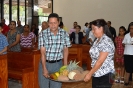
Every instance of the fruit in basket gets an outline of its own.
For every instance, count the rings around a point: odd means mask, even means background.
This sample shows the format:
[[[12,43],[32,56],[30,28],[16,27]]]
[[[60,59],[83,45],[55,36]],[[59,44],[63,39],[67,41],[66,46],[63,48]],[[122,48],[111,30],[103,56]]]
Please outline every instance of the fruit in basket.
[[[68,78],[73,80],[75,75],[77,74],[81,74],[82,73],[78,70],[74,70],[70,72],[69,71]]]
[[[61,73],[68,68],[67,67],[66,65],[65,65],[61,67],[59,71]]]
[[[79,62],[76,63],[75,61],[70,61],[69,66],[68,64],[67,69],[70,73],[70,71],[75,70],[80,68],[78,65]]]
[[[70,63],[66,66],[62,66],[60,69],[60,74],[63,75],[67,76],[70,71],[77,70],[82,71],[84,70],[80,67],[78,65],[79,62],[76,63],[75,61],[70,61]]]
[[[72,80],[73,80],[73,79],[76,74],[76,72],[71,71],[70,73],[69,71],[68,78]]]
[[[80,73],[76,73],[73,78],[74,80],[79,81],[77,80],[82,80],[83,79],[83,75]]]
[[[58,78],[55,74],[55,73],[51,74],[50,73],[50,78],[54,80],[57,80]]]
[[[60,75],[59,72],[55,72],[54,74],[58,77]]]
[[[69,78],[67,76],[63,75],[60,74],[58,78],[58,81],[69,81]]]
[[[88,70],[84,71],[81,73],[81,72],[77,70],[72,70],[74,71],[69,72],[68,77],[69,79],[78,81],[79,80],[83,80],[86,75],[89,71]]]
[[[59,74],[66,76],[67,76],[69,72],[66,68],[65,71],[64,69],[62,73]]]
[[[72,72],[78,73],[82,73],[78,70],[73,70]]]

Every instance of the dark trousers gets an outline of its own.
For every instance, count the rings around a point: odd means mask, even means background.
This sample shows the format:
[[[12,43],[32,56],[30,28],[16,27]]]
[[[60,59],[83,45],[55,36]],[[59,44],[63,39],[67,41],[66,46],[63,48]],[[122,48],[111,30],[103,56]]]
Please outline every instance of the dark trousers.
[[[132,73],[130,73],[129,80],[130,81],[132,81]]]
[[[103,76],[99,77],[93,77],[92,80],[92,88],[111,88],[113,83],[114,77],[112,73],[110,73]]]

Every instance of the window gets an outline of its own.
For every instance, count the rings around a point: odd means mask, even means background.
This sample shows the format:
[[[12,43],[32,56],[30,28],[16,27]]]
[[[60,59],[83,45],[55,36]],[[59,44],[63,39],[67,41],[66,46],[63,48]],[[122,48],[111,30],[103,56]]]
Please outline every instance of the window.
[[[47,18],[50,13],[52,13],[52,1],[54,0],[0,0],[0,18],[4,18],[6,22],[7,26],[9,23],[9,21],[13,20],[15,21],[20,20],[22,25],[28,24],[30,25],[35,22],[36,22],[35,24],[39,26],[40,25],[42,21],[47,21]],[[3,6],[3,10],[2,8]]]
[[[9,0],[4,0],[4,9],[3,13],[4,11],[4,16],[3,16],[5,20],[5,24],[7,24],[8,26],[9,22]]]
[[[52,14],[52,1],[50,0],[34,0],[34,16],[48,16],[51,12]]]
[[[25,6],[25,2],[24,1],[26,0],[20,0],[19,5],[19,20],[20,20],[22,25],[25,25],[25,9],[26,11]]]
[[[17,17],[17,0],[12,0],[12,19],[13,21],[17,21],[18,20]]]

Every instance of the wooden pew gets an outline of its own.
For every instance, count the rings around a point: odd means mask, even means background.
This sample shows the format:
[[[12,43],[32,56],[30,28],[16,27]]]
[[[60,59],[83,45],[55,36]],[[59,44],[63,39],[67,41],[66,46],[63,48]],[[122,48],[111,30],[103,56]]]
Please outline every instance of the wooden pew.
[[[83,44],[72,44],[72,47],[69,48],[69,50],[68,63],[71,59],[72,60],[80,61],[79,66],[82,66],[82,64],[86,64],[87,65],[87,69],[90,70],[91,68],[91,59],[89,54],[90,46],[91,45]]]
[[[86,44],[83,44],[82,47],[82,63],[86,64],[87,65],[87,69],[90,70],[91,68],[91,58],[89,52],[91,46]]]
[[[7,55],[0,55],[0,88],[8,88],[8,76],[7,63]]]
[[[72,47],[69,48],[68,51],[69,49],[68,62],[71,60],[76,60],[77,62],[80,61],[79,66],[82,66],[82,47],[79,45],[73,44]]]
[[[11,78],[18,80],[20,80],[22,83],[22,88],[39,88],[38,81],[38,69],[40,58],[40,52],[38,51],[33,51],[31,52],[9,52],[8,55],[8,77]]]

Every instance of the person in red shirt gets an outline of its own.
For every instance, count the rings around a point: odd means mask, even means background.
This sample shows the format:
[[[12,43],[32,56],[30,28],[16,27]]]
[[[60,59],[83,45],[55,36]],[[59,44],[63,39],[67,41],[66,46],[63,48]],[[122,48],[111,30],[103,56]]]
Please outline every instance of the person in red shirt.
[[[1,22],[3,26],[2,27],[3,29],[2,33],[6,36],[9,30],[9,28],[5,23],[5,19],[2,19]]]

